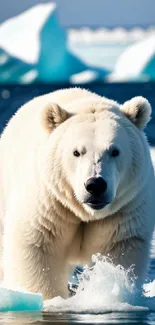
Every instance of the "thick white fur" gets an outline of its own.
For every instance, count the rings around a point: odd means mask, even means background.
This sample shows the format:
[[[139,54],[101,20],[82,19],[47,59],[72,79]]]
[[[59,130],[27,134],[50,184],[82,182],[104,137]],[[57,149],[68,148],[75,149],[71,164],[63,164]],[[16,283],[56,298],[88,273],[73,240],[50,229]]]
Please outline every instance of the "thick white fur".
[[[2,135],[0,142],[0,186],[1,208],[1,250],[3,279],[10,287],[21,286],[33,292],[42,292],[45,298],[50,298],[57,295],[67,297],[67,281],[69,264],[90,263],[92,253],[110,254],[116,264],[120,263],[126,268],[135,263],[135,273],[142,282],[147,270],[150,245],[155,221],[155,210],[154,197],[155,189],[154,174],[147,142],[141,128],[145,126],[150,116],[150,106],[145,99],[133,99],[122,106],[112,101],[82,89],[75,89],[62,90],[36,98],[22,107],[9,122]],[[103,176],[107,181],[109,186],[108,193],[112,203],[100,211],[95,211],[82,202],[86,195],[84,187],[85,180],[95,175]],[[114,160],[108,157],[111,145],[119,146],[122,155]],[[72,153],[77,146],[87,151],[81,158],[75,158]]]

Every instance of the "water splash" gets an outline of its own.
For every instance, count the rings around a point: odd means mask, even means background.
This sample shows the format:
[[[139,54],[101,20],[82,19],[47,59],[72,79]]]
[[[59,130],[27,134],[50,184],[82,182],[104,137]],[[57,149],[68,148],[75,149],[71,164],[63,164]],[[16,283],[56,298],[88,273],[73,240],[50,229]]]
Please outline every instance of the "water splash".
[[[74,297],[64,299],[60,297],[56,297],[50,300],[44,301],[44,311],[57,312],[68,312],[83,313],[87,312],[92,313],[102,313],[112,311],[146,310],[148,309],[155,310],[155,284],[152,283],[145,285],[144,290],[138,290],[136,286],[136,277],[134,276],[133,267],[130,267],[127,271],[119,265],[115,266],[109,258],[97,254],[92,256],[92,261],[94,264],[94,268],[85,267],[83,273],[79,277],[79,285]]]

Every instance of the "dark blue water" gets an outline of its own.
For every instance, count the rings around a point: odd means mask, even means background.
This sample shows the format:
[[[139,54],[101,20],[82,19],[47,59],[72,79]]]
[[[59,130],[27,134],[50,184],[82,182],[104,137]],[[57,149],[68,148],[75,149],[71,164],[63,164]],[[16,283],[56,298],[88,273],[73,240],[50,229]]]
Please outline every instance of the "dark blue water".
[[[155,313],[148,310],[144,311],[116,312],[97,314],[85,314],[47,313],[0,313],[0,324],[74,324],[128,324],[146,324],[155,325]],[[150,145],[155,147],[155,83],[127,83],[121,84],[119,83],[113,84],[96,83],[82,86],[102,95],[116,100],[121,103],[135,96],[139,96],[140,95],[146,97],[150,102],[153,108],[152,119],[146,130]],[[37,85],[34,84],[26,86],[17,86],[13,85],[7,86],[0,86],[0,133],[10,118],[22,104],[35,97],[55,90],[63,87],[64,88],[71,86],[69,85]],[[150,266],[149,275],[150,279],[155,279],[155,259],[150,259]]]
[[[155,82],[137,83],[116,83],[106,84],[108,83],[95,82],[97,83],[87,84],[81,86],[99,94],[115,100],[121,103],[135,96],[143,96],[147,98],[150,102],[153,108],[153,112],[152,117],[153,117],[146,130],[149,141],[151,145],[155,145]],[[29,100],[35,97],[58,89],[70,87],[69,84],[56,85],[44,84],[30,84],[32,85],[14,86],[16,85],[4,86],[0,85],[0,133],[4,126],[9,119],[16,110],[23,104]]]

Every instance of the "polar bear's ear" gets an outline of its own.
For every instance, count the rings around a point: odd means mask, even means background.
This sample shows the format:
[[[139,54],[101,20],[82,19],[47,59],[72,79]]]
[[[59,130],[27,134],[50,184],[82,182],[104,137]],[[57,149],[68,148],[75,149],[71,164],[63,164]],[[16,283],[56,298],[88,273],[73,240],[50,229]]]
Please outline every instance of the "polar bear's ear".
[[[72,116],[72,115],[59,106],[58,104],[54,103],[48,103],[44,108],[42,112],[42,117],[41,115],[42,121],[42,123],[44,127],[49,133],[58,126],[66,120]]]
[[[132,123],[133,123],[140,129],[144,129],[150,119],[152,108],[151,110],[151,106],[147,99],[143,98],[145,97],[138,96],[140,97],[135,97],[128,101],[123,104],[120,109],[124,114],[124,115],[130,119]]]

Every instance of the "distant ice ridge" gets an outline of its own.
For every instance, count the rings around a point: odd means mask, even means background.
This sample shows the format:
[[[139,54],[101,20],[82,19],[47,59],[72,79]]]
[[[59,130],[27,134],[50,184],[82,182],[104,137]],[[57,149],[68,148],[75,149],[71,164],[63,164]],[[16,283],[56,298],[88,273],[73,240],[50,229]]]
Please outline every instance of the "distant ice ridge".
[[[98,313],[113,311],[147,310],[148,309],[155,310],[155,281],[144,286],[144,292],[139,292],[136,288],[136,279],[134,275],[132,266],[127,272],[120,266],[115,266],[109,258],[102,257],[99,253],[91,258],[94,263],[93,269],[85,267],[84,271],[79,280],[79,286],[75,295],[72,297],[66,300],[60,297],[53,298],[52,300],[48,300],[44,302],[44,310],[54,312],[73,312],[77,313],[81,312]]]
[[[138,28],[133,28],[130,30],[124,29],[123,27],[112,29],[107,29],[102,27],[94,30],[89,28],[71,29],[69,31],[69,42],[79,44],[96,44],[122,42],[120,43],[129,42],[133,42],[142,40],[145,38],[155,35],[155,26],[154,28],[153,26],[146,29]]]

